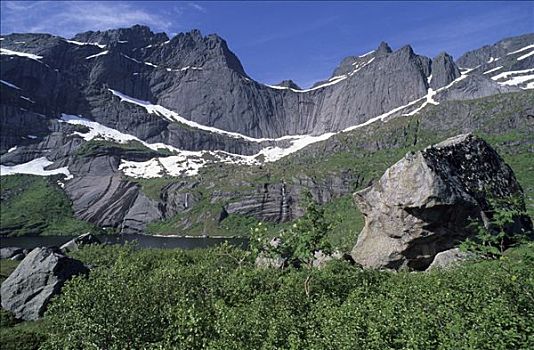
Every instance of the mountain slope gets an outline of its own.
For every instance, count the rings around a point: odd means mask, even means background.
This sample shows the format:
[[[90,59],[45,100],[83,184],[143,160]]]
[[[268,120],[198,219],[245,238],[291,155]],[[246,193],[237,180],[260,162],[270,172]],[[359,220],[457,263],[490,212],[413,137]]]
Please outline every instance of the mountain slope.
[[[102,227],[115,228],[123,232],[145,232],[148,222],[152,233],[243,234],[232,230],[245,227],[255,219],[283,223],[302,215],[299,199],[304,191],[311,191],[315,199],[343,211],[335,200],[347,202],[344,196],[367,183],[406,150],[428,144],[427,133],[444,138],[455,132],[484,130],[489,135],[501,135],[507,130],[514,133],[529,125],[517,113],[528,110],[531,93],[523,90],[533,88],[534,60],[531,36],[520,37],[499,56],[468,69],[460,69],[449,54],[443,53],[432,59],[418,55],[409,46],[393,51],[385,42],[369,54],[347,57],[334,71],[330,79],[304,91],[289,80],[274,86],[266,86],[251,79],[224,40],[216,35],[203,36],[197,31],[180,34],[170,39],[163,33],[154,34],[147,27],[135,26],[130,28],[78,34],[71,40],[44,34],[11,34],[1,39],[1,175],[20,172],[45,174],[62,173],[68,177],[61,182],[77,217]],[[496,123],[494,103],[507,103]],[[501,119],[522,120],[511,127]],[[440,118],[427,117],[436,110]],[[346,144],[358,146],[349,150],[343,148]]]

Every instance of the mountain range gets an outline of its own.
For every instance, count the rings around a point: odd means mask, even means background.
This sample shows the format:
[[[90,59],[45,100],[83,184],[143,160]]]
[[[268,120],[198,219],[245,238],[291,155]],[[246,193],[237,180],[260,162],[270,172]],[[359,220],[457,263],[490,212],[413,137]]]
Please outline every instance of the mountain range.
[[[534,33],[513,37],[466,53],[456,60],[444,51],[432,59],[418,54],[408,45],[395,50],[383,41],[374,51],[344,58],[329,78],[303,90],[290,79],[271,86],[253,80],[222,37],[214,34],[204,36],[196,30],[169,38],[165,33],[153,33],[148,27],[137,25],[130,28],[80,33],[69,39],[47,34],[13,34],[1,36],[0,51],[2,214],[1,235],[68,234],[84,229],[131,233],[211,235],[244,235],[258,219],[280,226],[302,215],[302,193],[308,191],[334,215],[348,214],[340,220],[338,231],[359,231],[362,222],[349,202],[349,193],[374,181],[386,167],[401,158],[403,154],[460,132],[478,132],[508,155],[527,193],[528,207],[532,210],[531,163],[534,105]],[[37,196],[48,203],[38,210],[29,207],[22,216],[21,209]]]

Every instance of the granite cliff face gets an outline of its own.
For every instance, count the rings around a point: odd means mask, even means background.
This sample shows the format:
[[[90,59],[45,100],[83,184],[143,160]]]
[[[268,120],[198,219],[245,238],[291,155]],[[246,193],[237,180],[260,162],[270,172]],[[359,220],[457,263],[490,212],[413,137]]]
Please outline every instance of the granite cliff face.
[[[3,36],[1,41],[0,90],[0,163],[5,171],[14,172],[32,162],[39,162],[41,175],[56,171],[69,175],[62,185],[73,204],[75,216],[104,227],[113,227],[125,232],[144,232],[147,223],[188,211],[197,202],[211,200],[189,188],[194,181],[183,179],[187,185],[179,186],[180,180],[162,189],[158,196],[148,198],[133,177],[145,177],[155,167],[163,167],[154,177],[177,175],[162,163],[180,168],[179,176],[195,174],[204,164],[217,162],[248,165],[271,161],[303,149],[306,145],[327,139],[333,134],[376,119],[385,121],[401,115],[414,115],[427,106],[455,100],[467,100],[531,88],[530,68],[534,67],[532,55],[525,57],[534,38],[530,35],[504,40],[496,45],[466,54],[459,61],[460,69],[449,54],[443,53],[432,59],[416,54],[409,45],[393,51],[384,41],[373,52],[344,59],[329,79],[317,83],[309,89],[302,89],[289,79],[273,87],[254,81],[222,38],[214,34],[205,36],[196,30],[169,38],[165,33],[153,33],[148,27],[136,25],[130,28],[80,33],[69,40],[48,34],[14,34]],[[264,184],[247,184],[247,190],[231,195],[215,189],[224,205],[221,216],[238,214],[276,222],[291,220],[301,214],[297,201],[303,190],[309,190],[321,204],[348,193],[354,184],[361,184],[358,173],[336,175],[318,182],[303,174]],[[125,164],[140,171],[127,173]]]
[[[438,56],[434,73],[430,59],[415,54],[409,45],[394,52],[383,42],[373,53],[360,57],[348,57],[334,72],[334,76],[326,83],[309,90],[299,90],[295,83],[283,82],[278,90],[256,82],[248,76],[238,59],[229,49],[225,41],[216,35],[202,36],[199,30],[180,34],[170,39],[163,33],[154,34],[147,27],[135,26],[127,29],[82,33],[69,40],[49,35],[33,34],[16,34],[5,36],[2,41],[2,49],[27,53],[43,58],[35,59],[17,55],[2,55],[2,78],[23,90],[34,103],[25,100],[14,103],[23,107],[30,103],[33,111],[52,117],[62,113],[86,116],[106,125],[131,132],[143,139],[156,138],[163,133],[176,134],[176,130],[157,118],[142,115],[144,111],[120,103],[107,89],[113,89],[131,97],[167,107],[185,118],[202,124],[255,137],[277,137],[293,134],[320,133],[339,130],[360,123],[425,95],[429,86],[427,79],[433,73],[433,88],[439,88],[458,77],[458,70],[451,58],[445,62]],[[145,118],[136,124],[131,119],[133,114]],[[192,146],[178,141],[174,143],[177,147]],[[14,146],[10,142],[3,147]],[[338,80],[337,84],[327,84]]]

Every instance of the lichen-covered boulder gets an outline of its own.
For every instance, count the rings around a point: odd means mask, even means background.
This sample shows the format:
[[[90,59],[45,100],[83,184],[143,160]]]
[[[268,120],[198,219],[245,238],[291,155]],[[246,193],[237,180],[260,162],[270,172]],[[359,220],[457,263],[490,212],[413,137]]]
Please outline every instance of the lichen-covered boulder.
[[[27,320],[35,320],[42,316],[50,300],[54,295],[58,294],[66,281],[76,275],[87,273],[88,271],[87,267],[81,262],[66,256],[58,248],[36,248],[31,251],[11,274],[2,284],[0,289],[1,299],[1,304],[3,308],[14,313],[17,318]]]
[[[473,234],[467,227],[470,218],[478,219],[487,224],[491,218],[488,197],[524,196],[522,190],[511,169],[485,141],[470,134],[462,134],[419,152],[409,154],[388,169],[374,185],[354,194],[354,199],[365,218],[365,225],[352,252],[353,260],[364,267],[394,269],[405,268],[424,270],[430,265],[437,253],[453,248],[461,241]],[[527,216],[516,219],[514,230],[532,230],[532,222]]]

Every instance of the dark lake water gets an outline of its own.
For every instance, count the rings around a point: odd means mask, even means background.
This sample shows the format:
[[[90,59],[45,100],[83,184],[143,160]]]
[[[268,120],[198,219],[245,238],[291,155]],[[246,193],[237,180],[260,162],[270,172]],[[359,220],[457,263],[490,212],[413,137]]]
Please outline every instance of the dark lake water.
[[[196,238],[151,236],[147,235],[130,234],[124,235],[101,235],[97,236],[103,243],[116,244],[123,244],[126,242],[131,242],[136,241],[140,248],[162,248],[166,249],[179,248],[185,249],[204,248],[221,244],[225,242],[238,246],[247,246],[247,240],[242,238],[222,238],[200,237]],[[62,245],[77,236],[37,236],[35,237],[4,237],[0,238],[0,247],[18,247],[30,249],[43,246],[48,247]]]

